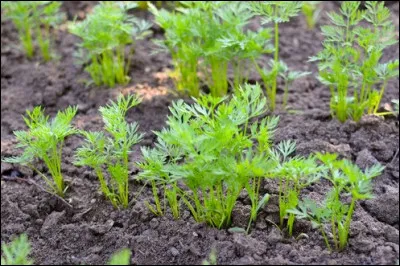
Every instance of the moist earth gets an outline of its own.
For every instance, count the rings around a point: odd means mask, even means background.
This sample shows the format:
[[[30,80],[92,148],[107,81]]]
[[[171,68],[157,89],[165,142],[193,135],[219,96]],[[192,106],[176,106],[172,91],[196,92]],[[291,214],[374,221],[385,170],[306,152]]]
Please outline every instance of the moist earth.
[[[343,124],[331,118],[329,110],[330,91],[311,75],[294,83],[290,93],[289,102],[292,112],[275,111],[280,119],[274,142],[290,139],[297,141],[297,154],[308,155],[314,152],[335,152],[351,160],[364,169],[378,162],[385,166],[384,173],[373,181],[375,198],[357,204],[350,231],[349,246],[341,253],[329,253],[319,233],[307,221],[295,221],[294,237],[290,238],[271,224],[279,219],[278,198],[278,186],[274,180],[265,180],[261,193],[271,193],[271,200],[261,212],[249,235],[214,229],[195,222],[188,211],[183,208],[181,220],[175,220],[169,211],[162,217],[154,216],[143,203],[151,200],[151,188],[134,180],[139,169],[131,168],[131,195],[140,195],[127,210],[117,210],[100,195],[96,176],[89,168],[72,166],[74,152],[83,140],[75,136],[68,139],[64,151],[63,171],[69,187],[65,202],[41,190],[41,179],[25,168],[1,162],[1,242],[8,242],[18,234],[27,233],[32,247],[32,257],[37,264],[104,264],[115,251],[126,247],[132,250],[131,264],[198,264],[208,257],[212,249],[217,249],[218,264],[398,264],[399,254],[399,118],[366,116],[358,123],[348,121]],[[21,115],[30,108],[41,104],[51,116],[70,105],[77,105],[79,110],[74,123],[79,129],[100,130],[103,126],[97,108],[120,93],[137,93],[144,98],[143,103],[129,112],[127,116],[128,121],[137,121],[145,135],[142,145],[151,146],[156,139],[152,131],[164,128],[169,104],[178,97],[170,90],[173,86],[166,73],[172,68],[170,56],[163,54],[151,54],[155,46],[150,39],[137,42],[131,66],[130,83],[126,86],[109,89],[88,84],[89,77],[81,65],[75,65],[74,53],[78,39],[67,32],[65,24],[57,34],[55,46],[59,58],[55,62],[43,63],[37,58],[29,62],[18,48],[18,35],[10,22],[1,22],[1,156],[18,155],[12,131],[26,129]],[[328,22],[324,13],[315,30],[307,30],[304,18],[300,16],[281,26],[280,56],[292,69],[316,73],[318,67],[306,60],[322,48],[323,37],[317,27]],[[244,193],[234,209],[232,226],[246,227],[249,200]],[[68,17],[82,19],[94,3],[66,1],[62,6]],[[321,200],[330,187],[327,182],[322,182],[305,189],[302,195]],[[382,103],[399,98],[399,79],[389,83]],[[385,60],[399,58],[399,49],[397,45],[386,50]],[[398,31],[399,3],[390,6],[395,24]],[[337,10],[338,4],[323,1],[323,11]],[[135,147],[131,156],[132,161],[141,160],[140,149]],[[154,38],[162,38],[162,31],[154,25]],[[256,73],[251,73],[250,82],[260,81]],[[260,28],[259,20],[255,20],[249,27]],[[146,12],[138,12],[139,16],[151,18]],[[27,182],[28,178],[33,179],[37,185]]]

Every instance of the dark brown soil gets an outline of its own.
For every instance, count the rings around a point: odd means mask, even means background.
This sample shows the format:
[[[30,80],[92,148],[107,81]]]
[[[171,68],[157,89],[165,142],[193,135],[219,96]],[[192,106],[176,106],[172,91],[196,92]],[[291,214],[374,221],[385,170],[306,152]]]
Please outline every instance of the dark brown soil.
[[[73,154],[82,141],[76,136],[68,140],[65,147],[63,169],[70,186],[66,199],[72,207],[22,180],[32,178],[41,185],[41,179],[22,167],[1,163],[1,242],[8,242],[15,235],[26,232],[32,245],[32,258],[39,264],[104,264],[113,252],[121,248],[128,247],[133,251],[132,264],[197,264],[207,257],[214,246],[217,251],[219,264],[393,264],[399,261],[399,130],[397,119],[388,117],[384,120],[374,117],[364,117],[360,123],[348,122],[341,124],[329,116],[329,91],[312,76],[295,82],[288,101],[297,114],[277,112],[281,119],[275,140],[295,139],[298,144],[297,153],[307,155],[315,151],[336,152],[350,159],[364,168],[378,161],[386,166],[384,173],[374,181],[375,198],[357,205],[351,229],[350,244],[343,252],[329,254],[319,233],[312,229],[308,222],[298,221],[295,227],[295,237],[304,232],[309,238],[287,238],[269,222],[278,219],[277,186],[274,181],[265,181],[263,191],[272,194],[271,200],[261,213],[250,235],[231,233],[195,223],[189,212],[184,210],[182,220],[175,221],[169,213],[163,217],[155,217],[143,204],[144,200],[151,198],[151,190],[146,187],[133,206],[125,210],[116,210],[98,194],[98,182],[96,176],[87,168],[79,168],[72,165]],[[88,77],[81,67],[74,64],[73,53],[75,49],[76,38],[63,30],[58,33],[56,48],[60,57],[58,61],[44,64],[37,60],[28,61],[17,48],[18,38],[12,24],[2,21],[1,34],[1,156],[17,155],[12,131],[26,129],[21,116],[26,109],[38,105],[43,105],[51,116],[69,105],[78,105],[79,111],[75,121],[77,127],[91,130],[100,129],[102,125],[97,109],[120,92],[137,92],[145,98],[144,102],[128,114],[128,120],[139,122],[142,131],[147,133],[142,145],[152,145],[155,139],[152,130],[159,130],[164,126],[169,104],[177,97],[167,93],[173,85],[166,78],[165,70],[172,67],[169,56],[164,54],[150,55],[154,46],[149,39],[138,43],[130,73],[131,79],[130,85],[113,89],[86,87],[84,82]],[[281,26],[281,58],[296,70],[317,72],[316,64],[306,63],[309,56],[314,55],[321,47],[322,36],[318,30],[307,30],[304,19],[299,17]],[[234,226],[243,226],[247,222],[246,211],[249,203],[244,194],[233,215]],[[81,11],[91,7],[90,3],[75,3],[69,2],[64,4],[69,17],[84,15]],[[322,182],[307,189],[304,194],[320,200],[329,188],[327,183]],[[399,99],[399,79],[389,83],[383,102]],[[135,195],[143,185],[134,181],[136,170],[132,169],[131,195]],[[399,46],[392,46],[386,53],[385,58],[399,58]],[[398,30],[399,3],[391,5],[394,22]],[[324,4],[324,11],[338,8],[335,4],[328,2]],[[7,181],[3,178],[21,174],[20,181]],[[140,151],[136,147],[131,160],[140,160]],[[158,29],[155,38],[163,37]],[[322,16],[321,23],[326,23],[326,16]],[[259,79],[254,72],[253,82]],[[260,26],[255,22],[254,27]]]

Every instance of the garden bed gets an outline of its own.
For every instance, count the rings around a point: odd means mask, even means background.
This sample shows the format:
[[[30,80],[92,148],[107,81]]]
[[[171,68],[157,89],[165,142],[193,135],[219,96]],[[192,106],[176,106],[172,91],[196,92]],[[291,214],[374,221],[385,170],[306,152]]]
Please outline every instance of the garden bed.
[[[125,210],[117,210],[99,194],[97,178],[89,168],[72,166],[73,154],[83,140],[75,136],[68,139],[64,151],[65,160],[63,166],[65,177],[70,186],[64,202],[25,181],[33,173],[21,167],[1,162],[1,241],[6,243],[15,235],[26,232],[32,245],[32,257],[37,264],[104,264],[114,251],[127,247],[132,251],[132,264],[187,264],[200,263],[208,257],[213,247],[217,250],[218,264],[393,264],[399,261],[399,127],[397,118],[365,116],[359,123],[348,121],[343,124],[331,118],[329,110],[330,91],[312,75],[295,82],[289,97],[289,104],[295,112],[290,113],[277,110],[280,120],[274,142],[290,139],[297,141],[297,154],[308,155],[315,151],[335,152],[364,168],[378,162],[386,167],[383,174],[374,180],[374,199],[357,204],[350,231],[349,247],[338,253],[328,251],[320,234],[306,221],[295,221],[294,237],[288,238],[270,223],[279,221],[278,186],[275,181],[265,180],[260,194],[271,193],[271,199],[259,216],[249,235],[211,228],[205,224],[197,224],[186,209],[181,220],[174,220],[171,213],[161,217],[154,216],[142,202],[152,198],[151,187],[145,187],[131,207]],[[152,131],[164,128],[169,104],[178,97],[171,93],[173,85],[167,78],[166,70],[172,68],[170,56],[163,54],[151,55],[155,46],[149,38],[138,42],[131,66],[129,85],[111,89],[86,86],[83,81],[89,77],[80,66],[75,65],[73,55],[77,39],[65,30],[59,32],[56,45],[60,60],[43,64],[38,60],[28,61],[16,47],[19,38],[10,22],[1,22],[1,156],[17,155],[13,131],[26,129],[21,114],[37,105],[42,105],[51,116],[70,105],[78,105],[78,113],[73,123],[80,129],[97,130],[103,128],[98,108],[120,93],[137,93],[144,98],[143,103],[128,112],[128,121],[137,121],[145,136],[142,145],[152,146],[156,138]],[[322,48],[320,30],[308,30],[303,17],[299,16],[281,25],[281,58],[295,70],[317,72],[317,65],[306,61]],[[249,199],[244,194],[234,209],[233,226],[246,227],[248,220]],[[304,190],[304,194],[316,199],[321,199],[330,186],[325,180]],[[388,86],[382,102],[386,103],[399,98],[399,81],[397,77]],[[92,5],[85,3],[66,3],[64,7],[71,17]],[[136,195],[144,185],[134,180],[138,170],[132,170],[131,195]],[[398,44],[386,50],[385,60],[399,58]],[[399,3],[390,6],[398,33]],[[323,2],[323,12],[338,9],[332,2]],[[136,161],[141,159],[140,149],[136,147],[131,156]],[[258,73],[251,73],[250,82],[258,82]],[[161,30],[155,28],[154,38],[162,38]],[[319,24],[327,24],[327,16],[323,14]],[[256,28],[260,25],[256,20],[251,26]],[[32,177],[40,184],[39,177]],[[301,233],[307,234],[295,239]]]

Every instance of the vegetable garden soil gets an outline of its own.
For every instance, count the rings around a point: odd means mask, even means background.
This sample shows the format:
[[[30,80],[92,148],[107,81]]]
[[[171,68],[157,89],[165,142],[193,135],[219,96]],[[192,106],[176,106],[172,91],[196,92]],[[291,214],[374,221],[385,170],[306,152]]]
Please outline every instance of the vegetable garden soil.
[[[272,224],[279,219],[276,181],[265,180],[261,193],[271,193],[271,200],[261,212],[249,235],[211,228],[204,224],[196,224],[188,210],[182,211],[182,219],[174,220],[169,212],[163,217],[155,217],[144,204],[144,200],[151,199],[151,189],[134,180],[138,170],[133,167],[131,173],[131,195],[140,195],[127,210],[117,210],[100,195],[97,178],[89,168],[72,166],[73,154],[82,141],[78,136],[67,139],[64,154],[63,172],[70,187],[67,193],[66,203],[41,190],[41,179],[25,168],[1,162],[1,242],[8,242],[16,235],[26,232],[32,245],[32,257],[37,264],[104,264],[114,251],[127,247],[132,249],[132,264],[198,264],[208,257],[213,247],[217,250],[218,264],[393,264],[399,261],[399,118],[391,117],[382,118],[366,116],[358,123],[350,121],[343,124],[331,118],[329,111],[330,91],[311,75],[296,82],[290,94],[289,102],[294,112],[275,112],[281,119],[274,141],[293,139],[298,143],[297,154],[307,155],[315,151],[336,152],[364,168],[380,161],[386,168],[384,173],[373,181],[376,198],[357,204],[350,231],[349,246],[341,253],[329,253],[318,231],[312,228],[309,222],[296,221],[294,231],[295,238],[289,238]],[[170,93],[173,85],[168,79],[166,71],[172,67],[170,57],[164,54],[151,55],[155,46],[150,40],[138,41],[131,67],[129,85],[113,89],[99,88],[84,83],[88,78],[82,67],[74,64],[73,54],[76,48],[77,39],[62,28],[58,33],[55,47],[60,58],[55,62],[42,63],[38,60],[28,61],[17,48],[18,38],[14,27],[8,22],[2,22],[1,29],[1,156],[17,155],[13,130],[26,129],[21,115],[28,109],[41,104],[51,116],[70,105],[78,105],[79,110],[74,123],[79,129],[99,130],[103,126],[97,108],[120,93],[139,93],[144,99],[143,103],[128,113],[128,121],[139,121],[141,131],[147,133],[141,145],[153,145],[155,138],[152,130],[159,130],[164,126],[170,103],[178,97]],[[300,16],[281,26],[281,58],[296,70],[317,72],[317,66],[306,59],[321,49],[322,36],[318,30],[307,30],[304,17]],[[250,204],[244,193],[233,212],[233,226],[246,227],[248,219],[247,215]],[[64,2],[63,7],[70,17],[82,18],[93,4]],[[304,196],[321,199],[330,187],[326,181],[312,186],[304,191]],[[399,80],[396,79],[388,85],[383,104],[399,98]],[[386,51],[385,59],[399,59],[399,49],[396,44]],[[399,3],[391,5],[394,24],[399,28]],[[333,2],[323,2],[323,12],[339,8]],[[140,160],[140,150],[136,147],[132,154],[132,161]],[[162,37],[161,29],[154,27],[156,39]],[[317,27],[327,22],[327,16],[323,15]],[[259,81],[255,71],[249,82]],[[254,21],[251,27],[259,28],[259,21]],[[139,13],[143,16],[152,17],[144,12]],[[28,181],[34,179],[36,186]]]

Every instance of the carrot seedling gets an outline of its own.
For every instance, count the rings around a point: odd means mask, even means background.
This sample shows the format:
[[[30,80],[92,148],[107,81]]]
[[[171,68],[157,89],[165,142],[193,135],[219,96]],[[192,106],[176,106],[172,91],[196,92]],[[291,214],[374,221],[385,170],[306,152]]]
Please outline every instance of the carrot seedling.
[[[318,7],[318,5],[322,2],[320,1],[303,1],[302,9],[301,10],[303,14],[306,19],[306,22],[309,29],[314,29],[315,27],[315,25],[318,20],[320,16],[321,8]]]
[[[259,85],[246,85],[242,88],[238,88],[229,102],[226,97],[202,96],[196,99],[194,104],[190,105],[181,100],[174,102],[170,108],[171,113],[167,122],[168,127],[156,133],[157,137],[156,147],[152,149],[143,149],[144,161],[138,165],[143,171],[138,175],[141,179],[150,181],[153,186],[155,201],[160,208],[158,214],[162,214],[165,210],[161,209],[165,205],[158,197],[158,192],[161,188],[165,193],[172,193],[174,197],[166,197],[171,209],[176,208],[178,198],[188,207],[197,222],[206,222],[210,225],[219,228],[230,226],[232,212],[240,193],[244,189],[248,192],[252,205],[250,222],[255,219],[256,214],[268,200],[268,196],[259,197],[259,192],[261,181],[276,164],[269,158],[273,134],[278,121],[276,117],[266,117],[256,122],[256,118],[267,111],[267,101],[263,94]],[[156,211],[157,206],[152,210]]]
[[[89,166],[93,168],[99,179],[101,189],[105,197],[109,199],[115,207],[121,206],[127,209],[129,202],[129,192],[128,188],[129,168],[129,155],[132,146],[138,143],[142,139],[143,135],[137,133],[138,127],[138,123],[126,123],[125,118],[126,112],[133,107],[139,104],[140,100],[136,97],[131,95],[126,97],[120,95],[116,102],[112,101],[107,105],[99,108],[105,125],[104,129],[111,136],[106,136],[105,132],[80,131],[85,138],[85,144],[77,150],[74,164],[81,166]],[[110,179],[108,183],[104,174],[104,170],[108,171]]]
[[[316,228],[320,229],[328,249],[332,250],[326,229],[326,225],[330,225],[331,234],[335,250],[340,251],[344,249],[348,242],[348,238],[352,217],[357,201],[373,198],[372,191],[372,179],[380,175],[385,167],[378,164],[366,169],[363,171],[346,159],[338,160],[336,154],[322,154],[318,153],[317,158],[327,167],[328,171],[324,177],[332,183],[333,187],[322,204],[319,205],[311,200],[306,200],[299,203],[299,208],[289,210],[290,213],[295,215],[301,219],[307,219],[311,221]],[[343,198],[345,195],[349,195],[350,204],[345,204]]]
[[[297,16],[301,9],[303,4],[301,1],[257,1],[250,3],[250,8],[254,14],[262,17],[262,24],[266,24],[272,22],[274,25],[274,58],[270,64],[270,70],[260,67],[256,59],[253,59],[255,66],[263,81],[269,100],[269,104],[271,111],[275,110],[276,104],[277,80],[280,73],[279,46],[279,24],[289,21],[291,17]]]
[[[280,64],[280,74],[279,74],[284,81],[284,87],[283,104],[284,109],[288,107],[289,87],[290,88],[294,81],[298,79],[306,76],[312,73],[310,72],[291,71],[285,63],[281,61]]]
[[[244,27],[248,24],[252,16],[245,3],[237,2],[227,2],[181,1],[181,7],[172,12],[163,9],[159,10],[150,4],[150,9],[155,16],[156,21],[165,31],[165,40],[156,41],[162,51],[168,51],[172,56],[175,70],[173,76],[178,92],[184,92],[194,97],[199,97],[201,85],[206,85],[213,96],[218,97],[224,96],[228,92],[229,84],[237,86],[247,80],[247,66],[251,58],[257,58],[263,53],[269,50],[268,46],[269,34],[268,30],[262,30],[258,32],[245,31]],[[229,78],[228,73],[229,66],[235,71],[233,79]]]
[[[279,197],[280,219],[280,226],[283,227],[285,218],[287,218],[287,227],[289,236],[291,236],[293,232],[293,227],[295,219],[295,215],[287,211],[297,207],[302,189],[319,180],[323,173],[324,168],[318,165],[315,157],[311,156],[306,158],[298,156],[291,158],[288,157],[295,151],[295,142],[286,141],[281,143],[280,143],[273,153],[273,157],[278,162],[278,166],[273,170],[272,174],[279,179]]]
[[[2,249],[1,264],[2,265],[33,265],[33,261],[28,258],[29,255],[31,251],[31,247],[27,237],[25,234],[21,234],[20,236],[14,239],[11,243],[7,244],[2,244],[1,251]]]
[[[81,38],[80,49],[81,61],[86,62],[89,64],[85,69],[90,75],[94,83],[98,86],[103,84],[113,88],[116,84],[126,84],[129,80],[128,72],[129,70],[132,50],[126,55],[126,47],[136,41],[145,37],[150,33],[149,29],[152,25],[144,20],[140,20],[133,16],[128,14],[129,10],[134,8],[138,5],[135,3],[104,1],[95,6],[92,13],[88,15],[84,21],[78,22],[73,22],[69,27],[69,31],[73,34]]]
[[[24,148],[23,154],[20,156],[5,158],[1,160],[10,163],[15,163],[25,165],[40,175],[47,184],[49,192],[63,197],[66,190],[62,173],[61,174],[62,151],[65,138],[77,132],[70,124],[77,111],[77,107],[69,107],[64,111],[59,111],[55,117],[49,122],[49,117],[44,115],[44,110],[39,106],[30,111],[28,109],[24,118],[25,122],[29,129],[28,131],[13,131],[18,143],[16,147],[20,148]],[[52,177],[52,180],[36,168],[37,160],[43,161],[47,167]]]
[[[35,39],[40,49],[41,54],[44,60],[47,61],[54,57],[51,50],[52,36],[52,28],[53,28],[60,24],[64,16],[60,11],[61,1],[1,1],[1,7],[4,12],[5,17],[12,20],[17,29],[20,41],[26,54],[29,59],[33,57],[35,50]]]
[[[339,14],[334,12],[328,14],[333,26],[323,26],[321,30],[326,39],[323,43],[324,49],[317,56],[311,57],[309,61],[319,61],[319,80],[330,88],[331,92],[330,108],[332,115],[342,122],[350,118],[358,122],[366,111],[370,114],[376,113],[378,109],[388,81],[398,75],[399,60],[393,60],[386,63],[380,63],[385,48],[397,43],[396,33],[391,17],[390,10],[384,6],[384,2],[372,1],[366,1],[366,11],[359,11],[360,1],[343,1]],[[379,92],[375,88],[378,84],[382,84]],[[353,95],[349,96],[352,91]]]

